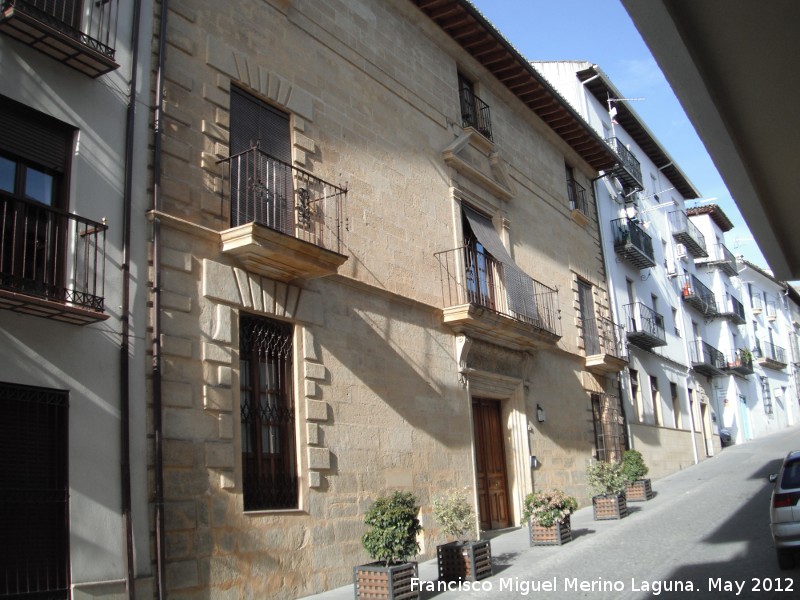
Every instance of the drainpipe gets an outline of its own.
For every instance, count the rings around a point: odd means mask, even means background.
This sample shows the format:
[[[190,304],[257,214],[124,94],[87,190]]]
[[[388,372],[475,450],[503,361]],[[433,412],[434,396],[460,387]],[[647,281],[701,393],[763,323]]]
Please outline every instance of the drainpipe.
[[[152,253],[153,269],[153,315],[152,364],[153,411],[155,500],[154,513],[156,564],[156,599],[161,600],[166,599],[164,502],[163,475],[163,429],[162,425],[161,334],[160,235],[160,221],[158,214],[160,207],[160,189],[163,123],[162,106],[164,94],[164,72],[166,47],[168,0],[161,0],[160,18],[154,114],[153,189],[152,211],[154,216],[153,223]]]
[[[123,203],[123,229],[121,270],[122,274],[122,298],[120,360],[120,414],[121,486],[122,505],[121,509],[125,531],[127,570],[127,590],[129,600],[135,600],[135,562],[132,517],[131,475],[130,452],[130,341],[130,288],[131,280],[130,261],[133,163],[136,107],[138,78],[138,62],[141,9],[141,0],[134,0],[131,45],[132,50],[131,63],[130,90],[126,118],[124,180]]]

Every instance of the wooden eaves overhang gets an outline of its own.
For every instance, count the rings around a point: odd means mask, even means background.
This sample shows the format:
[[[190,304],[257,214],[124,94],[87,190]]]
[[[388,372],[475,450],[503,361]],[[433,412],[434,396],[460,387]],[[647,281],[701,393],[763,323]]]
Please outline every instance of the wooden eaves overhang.
[[[654,164],[667,178],[684,199],[695,199],[700,197],[699,193],[680,169],[630,107],[627,102],[617,102],[613,104],[617,110],[616,121],[630,136]],[[625,97],[613,85],[603,71],[595,65],[579,71],[576,75],[586,88],[603,106],[607,106],[608,98],[621,98]]]
[[[416,6],[489,71],[597,171],[609,170],[618,162],[618,158],[600,136],[585,121],[471,3],[466,0],[411,0]]]

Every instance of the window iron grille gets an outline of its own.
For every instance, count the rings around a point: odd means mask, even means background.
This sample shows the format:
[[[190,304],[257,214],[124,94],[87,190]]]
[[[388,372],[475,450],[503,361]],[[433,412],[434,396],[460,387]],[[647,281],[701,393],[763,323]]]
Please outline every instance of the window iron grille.
[[[67,459],[68,405],[68,392],[64,391],[0,382],[0,541],[0,598],[20,598],[66,600],[69,596],[68,467]]]
[[[245,511],[297,508],[298,484],[294,435],[295,421],[291,382],[292,370],[293,327],[288,324],[261,317],[242,315],[240,323],[240,397],[242,448],[242,467],[244,506]]]

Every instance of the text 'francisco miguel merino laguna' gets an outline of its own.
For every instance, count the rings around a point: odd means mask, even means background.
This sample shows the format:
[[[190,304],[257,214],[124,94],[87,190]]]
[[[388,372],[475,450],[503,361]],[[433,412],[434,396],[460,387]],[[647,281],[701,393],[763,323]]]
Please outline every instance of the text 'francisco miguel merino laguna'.
[[[655,596],[665,592],[690,592],[705,589],[689,580],[645,580],[633,578],[626,581],[605,579],[601,577],[593,579],[585,579],[571,577],[530,580],[516,577],[493,580],[471,581],[422,581],[418,579],[412,579],[412,590],[419,590],[436,592],[449,591],[475,591],[479,592],[510,591],[526,597],[530,593],[579,591],[584,592],[648,592]],[[746,587],[758,591],[769,588],[770,591],[792,591],[793,580],[778,581],[778,588],[775,581],[770,580],[768,587],[763,580],[753,581],[754,586],[748,586],[748,581],[730,581],[719,578],[708,578],[706,590],[732,592],[737,597]],[[755,583],[761,589],[756,590]]]

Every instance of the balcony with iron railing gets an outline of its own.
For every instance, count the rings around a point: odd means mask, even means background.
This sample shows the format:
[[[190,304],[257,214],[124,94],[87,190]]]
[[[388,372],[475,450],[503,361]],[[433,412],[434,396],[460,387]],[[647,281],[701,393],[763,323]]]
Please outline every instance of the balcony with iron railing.
[[[462,87],[459,91],[460,104],[463,127],[472,127],[489,140],[493,142],[490,111],[490,107],[482,100],[468,87]]]
[[[673,238],[679,243],[683,244],[689,254],[696,258],[709,256],[705,244],[705,238],[698,228],[689,218],[685,212],[681,210],[669,212],[668,218]]]
[[[667,344],[663,315],[640,302],[624,305],[626,321],[626,333],[628,341],[637,346],[647,350]]]
[[[587,198],[586,189],[573,179],[567,179],[567,188],[569,204],[569,208],[572,216],[575,221],[582,225],[586,225],[589,220],[589,208]]]
[[[624,183],[626,187],[642,190],[643,184],[640,162],[628,148],[616,137],[610,137],[605,140],[607,143],[620,159],[612,170],[612,173]]]
[[[723,244],[714,244],[708,248],[708,256],[704,258],[698,258],[695,264],[703,264],[716,267],[731,277],[739,275],[735,255]]]
[[[620,372],[627,364],[627,351],[624,339],[624,328],[606,317],[599,317],[588,319],[581,319],[581,329],[583,336],[586,369],[592,372],[602,375],[614,372]]]
[[[746,323],[746,319],[744,307],[741,301],[731,295],[727,295],[726,299],[721,301],[717,309],[718,316],[730,320],[732,323],[740,325]]]
[[[106,254],[106,225],[35,202],[0,194],[0,308],[81,325],[108,319],[104,311],[105,262]]]
[[[115,51],[119,6],[118,0],[93,0],[86,2],[79,0],[0,0],[0,31],[72,68],[94,78],[114,70],[119,66],[115,61]]]
[[[703,340],[694,340],[689,344],[690,352],[690,360],[692,367],[696,372],[712,377],[722,375],[727,367],[727,362],[723,353]]]
[[[223,199],[230,202],[231,228],[221,232],[223,252],[236,258],[250,271],[281,281],[319,277],[334,274],[347,259],[343,252],[343,214],[347,190],[327,182],[306,171],[279,160],[255,147],[223,160]]]
[[[615,252],[636,268],[641,270],[655,266],[654,250],[651,237],[640,226],[638,222],[628,218],[622,218],[611,221]]]
[[[776,370],[784,369],[788,365],[786,353],[785,349],[770,342],[758,342],[754,350],[754,354],[759,365]]]
[[[678,282],[682,299],[688,304],[705,316],[709,317],[717,315],[717,304],[715,294],[694,275],[682,275],[678,277]]]
[[[749,350],[742,348],[738,348],[734,353],[727,361],[725,369],[726,371],[744,375],[752,374],[754,372],[753,367],[753,358],[752,354]]]
[[[443,322],[457,333],[462,333],[513,349],[523,349],[554,344],[561,336],[560,315],[557,290],[531,278],[514,265],[506,265],[487,254],[477,251],[472,245],[455,249],[434,254],[439,264],[443,298]]]

